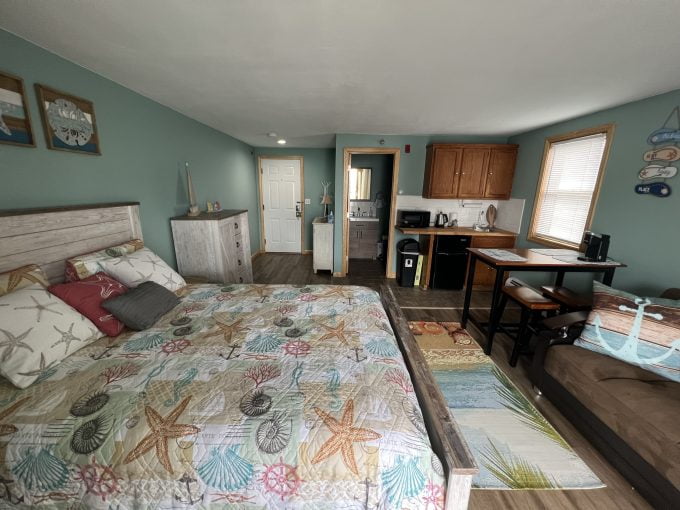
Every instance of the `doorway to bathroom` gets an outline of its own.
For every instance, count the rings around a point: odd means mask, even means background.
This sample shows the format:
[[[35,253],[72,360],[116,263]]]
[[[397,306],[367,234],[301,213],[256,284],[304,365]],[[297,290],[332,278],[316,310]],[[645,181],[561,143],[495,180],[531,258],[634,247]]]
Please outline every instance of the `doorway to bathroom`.
[[[391,264],[392,260],[396,197],[398,177],[399,149],[385,148],[363,148],[349,149],[345,148],[345,172],[343,230],[343,273],[368,278],[394,277],[394,269]]]

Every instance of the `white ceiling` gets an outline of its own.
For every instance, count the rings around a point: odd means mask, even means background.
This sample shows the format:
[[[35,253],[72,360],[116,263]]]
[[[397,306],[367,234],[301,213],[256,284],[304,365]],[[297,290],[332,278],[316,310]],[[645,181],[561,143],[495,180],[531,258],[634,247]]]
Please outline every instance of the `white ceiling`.
[[[233,1],[229,0],[0,0],[1,27],[178,111],[255,146],[276,145],[265,133],[274,131],[288,139],[288,147],[332,147],[335,133],[422,134],[513,134],[680,87],[680,0],[287,0]]]

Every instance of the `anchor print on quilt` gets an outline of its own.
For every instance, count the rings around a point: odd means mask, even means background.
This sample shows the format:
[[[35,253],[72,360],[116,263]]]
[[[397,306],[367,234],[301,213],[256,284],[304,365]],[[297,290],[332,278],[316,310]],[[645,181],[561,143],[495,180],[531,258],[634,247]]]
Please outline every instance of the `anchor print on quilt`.
[[[607,355],[650,371],[680,383],[680,301],[657,298],[642,298],[595,282],[593,307],[581,336],[573,344]]]

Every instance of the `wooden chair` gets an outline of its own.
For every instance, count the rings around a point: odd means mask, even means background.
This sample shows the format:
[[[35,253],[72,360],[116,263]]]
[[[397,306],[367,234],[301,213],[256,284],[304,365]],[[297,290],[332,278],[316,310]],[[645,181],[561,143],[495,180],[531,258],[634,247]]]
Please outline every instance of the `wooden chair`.
[[[512,285],[503,287],[500,301],[491,328],[492,333],[487,350],[490,355],[493,337],[498,329],[503,330],[509,336],[514,339],[514,346],[508,363],[514,367],[522,350],[529,344],[533,324],[543,319],[543,312],[551,315],[560,310],[561,305],[528,286],[516,286]],[[521,315],[516,336],[513,336],[501,322],[502,315],[509,299],[520,306]]]
[[[544,296],[560,304],[560,311],[563,313],[578,311],[589,311],[592,307],[592,296],[579,294],[566,287],[556,286],[542,286],[541,291]]]

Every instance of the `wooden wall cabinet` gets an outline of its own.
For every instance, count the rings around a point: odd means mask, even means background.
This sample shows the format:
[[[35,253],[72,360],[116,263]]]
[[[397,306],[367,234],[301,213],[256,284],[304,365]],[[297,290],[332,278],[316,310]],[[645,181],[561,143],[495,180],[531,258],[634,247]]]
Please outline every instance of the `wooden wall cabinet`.
[[[518,146],[509,144],[432,144],[427,147],[425,172],[422,196],[426,198],[497,199],[509,199],[511,192]]]

